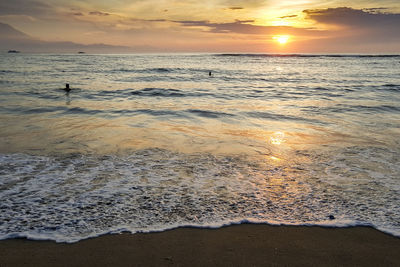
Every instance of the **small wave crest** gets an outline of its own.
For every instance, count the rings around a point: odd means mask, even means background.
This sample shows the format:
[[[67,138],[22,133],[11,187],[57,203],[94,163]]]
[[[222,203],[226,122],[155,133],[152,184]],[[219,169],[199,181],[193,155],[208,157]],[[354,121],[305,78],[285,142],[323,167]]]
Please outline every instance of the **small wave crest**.
[[[232,114],[231,114],[223,112],[219,112],[203,110],[194,109],[190,109],[186,111],[193,114],[194,114],[201,117],[210,118],[231,117],[236,115]]]
[[[171,89],[153,88],[143,88],[145,89],[137,90],[136,90],[130,93],[133,95],[144,96],[153,96],[172,97],[181,97],[185,96],[185,93],[183,91],[175,89]]]
[[[44,233],[34,233],[30,232],[18,233],[13,233],[2,235],[0,233],[0,240],[11,239],[18,239],[22,238],[37,241],[54,241],[58,243],[67,243],[72,244],[86,239],[99,237],[105,235],[112,234],[131,233],[129,234],[142,233],[155,233],[177,229],[182,228],[209,229],[218,229],[226,227],[238,225],[255,224],[259,225],[261,224],[275,226],[305,226],[309,227],[316,226],[330,228],[368,227],[372,227],[385,233],[392,234],[391,232],[384,229],[377,228],[372,225],[345,220],[346,221],[338,221],[334,222],[330,221],[313,223],[314,222],[303,223],[299,224],[295,223],[286,223],[271,221],[272,222],[266,221],[243,219],[242,220],[232,221],[224,221],[207,224],[192,224],[178,225],[178,224],[160,227],[156,227],[151,229],[146,228],[133,230],[124,226],[107,231],[101,232],[94,234],[95,233],[79,239],[73,239],[71,238],[67,239],[61,235],[50,236]]]
[[[177,68],[170,68],[159,67],[155,68],[143,68],[145,69],[137,68],[118,68],[111,71],[111,72],[116,73],[143,73],[150,73],[148,74],[155,73],[169,73],[178,72],[183,70],[185,69]]]
[[[241,53],[236,54],[230,53],[232,54],[216,54],[216,56],[229,57],[298,57],[313,58],[317,57],[326,58],[399,58],[400,56],[400,55],[392,54],[386,54],[378,55],[380,54],[375,55],[371,54],[239,54]]]

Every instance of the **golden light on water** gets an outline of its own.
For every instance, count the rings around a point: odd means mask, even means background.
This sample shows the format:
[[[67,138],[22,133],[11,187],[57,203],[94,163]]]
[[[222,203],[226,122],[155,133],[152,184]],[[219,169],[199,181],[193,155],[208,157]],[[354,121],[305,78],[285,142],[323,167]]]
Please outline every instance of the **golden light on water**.
[[[276,161],[280,161],[281,159],[274,156],[269,157],[272,159],[270,160]]]
[[[280,35],[278,36],[273,36],[273,40],[274,40],[280,44],[282,44],[282,45],[287,43],[289,41],[290,37],[289,35]]]
[[[270,140],[271,144],[276,145],[281,145],[284,141],[285,136],[283,132],[275,132],[270,138]]]

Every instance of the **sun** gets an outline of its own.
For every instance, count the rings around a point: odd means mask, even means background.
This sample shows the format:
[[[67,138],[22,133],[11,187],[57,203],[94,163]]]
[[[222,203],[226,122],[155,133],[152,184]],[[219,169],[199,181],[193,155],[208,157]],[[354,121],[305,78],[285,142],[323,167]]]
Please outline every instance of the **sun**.
[[[283,44],[282,45],[287,43],[290,38],[290,36],[288,35],[281,35],[277,36],[274,36],[273,39],[274,40],[278,42],[279,44]]]

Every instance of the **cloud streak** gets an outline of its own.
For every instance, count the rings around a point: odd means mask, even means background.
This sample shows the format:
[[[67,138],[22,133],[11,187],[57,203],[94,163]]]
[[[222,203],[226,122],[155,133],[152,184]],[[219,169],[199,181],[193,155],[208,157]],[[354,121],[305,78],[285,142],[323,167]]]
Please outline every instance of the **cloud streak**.
[[[88,13],[90,14],[88,15],[103,16],[108,16],[111,14],[109,13],[98,11],[92,11]]]
[[[208,21],[173,21],[180,24],[185,27],[201,27],[205,28],[207,32],[214,33],[230,33],[252,35],[262,35],[283,34],[306,35],[318,35],[320,36],[325,34],[325,31],[317,30],[313,28],[299,28],[288,26],[268,26],[254,25],[255,21],[253,20],[236,20],[235,22],[221,23],[212,23]]]

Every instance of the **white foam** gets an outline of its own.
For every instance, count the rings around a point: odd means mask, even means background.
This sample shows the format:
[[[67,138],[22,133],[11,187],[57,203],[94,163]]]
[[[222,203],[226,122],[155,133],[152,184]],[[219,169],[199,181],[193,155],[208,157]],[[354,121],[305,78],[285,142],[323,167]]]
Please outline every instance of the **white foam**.
[[[248,223],[265,223],[275,225],[316,225],[328,227],[371,226],[396,236],[400,234],[398,199],[394,199],[396,191],[375,180],[377,176],[368,176],[369,182],[364,185],[353,181],[344,183],[330,172],[317,172],[314,164],[340,165],[346,171],[342,159],[314,162],[299,166],[294,162],[278,166],[260,159],[244,155],[228,156],[218,156],[205,153],[187,154],[158,149],[139,150],[127,156],[90,156],[78,155],[45,157],[20,154],[0,155],[2,186],[0,193],[0,239],[22,237],[40,240],[54,240],[58,242],[73,242],[110,233],[162,231],[183,226],[215,228],[233,224]],[[370,194],[373,189],[380,194]]]

